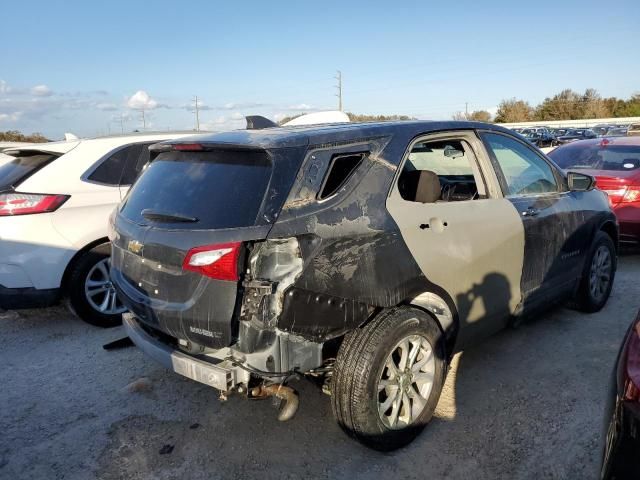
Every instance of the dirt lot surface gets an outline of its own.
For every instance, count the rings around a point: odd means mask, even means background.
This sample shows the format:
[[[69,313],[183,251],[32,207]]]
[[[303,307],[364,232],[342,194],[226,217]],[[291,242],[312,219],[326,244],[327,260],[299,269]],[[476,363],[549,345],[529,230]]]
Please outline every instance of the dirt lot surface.
[[[507,330],[456,357],[433,422],[411,446],[389,455],[370,451],[344,436],[333,420],[328,397],[303,380],[293,384],[301,393],[301,406],[296,417],[288,423],[278,423],[272,401],[246,401],[236,398],[220,403],[214,390],[167,372],[134,348],[106,352],[101,345],[122,336],[121,329],[102,330],[82,323],[62,308],[0,313],[0,478],[6,479],[227,478],[321,478],[580,479],[596,478],[604,397],[611,370],[621,340],[640,303],[640,255],[622,256],[612,298],[602,312],[588,316],[566,309],[555,310],[514,330]]]

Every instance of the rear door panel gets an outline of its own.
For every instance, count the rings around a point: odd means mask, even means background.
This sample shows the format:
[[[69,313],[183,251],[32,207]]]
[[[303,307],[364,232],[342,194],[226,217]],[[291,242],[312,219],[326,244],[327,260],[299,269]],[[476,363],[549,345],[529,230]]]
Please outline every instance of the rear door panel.
[[[484,177],[486,181],[489,198],[468,201],[424,203],[406,201],[401,197],[396,182],[387,201],[387,208],[398,225],[405,242],[427,279],[445,290],[452,298],[458,312],[460,327],[457,347],[461,348],[505,326],[511,313],[515,311],[521,300],[520,288],[524,248],[524,232],[522,222],[517,211],[509,201],[503,198],[497,198],[497,182],[489,164],[476,146],[475,151]],[[464,138],[474,147],[478,143],[474,133],[458,133],[457,138]],[[437,137],[428,135],[425,140]]]

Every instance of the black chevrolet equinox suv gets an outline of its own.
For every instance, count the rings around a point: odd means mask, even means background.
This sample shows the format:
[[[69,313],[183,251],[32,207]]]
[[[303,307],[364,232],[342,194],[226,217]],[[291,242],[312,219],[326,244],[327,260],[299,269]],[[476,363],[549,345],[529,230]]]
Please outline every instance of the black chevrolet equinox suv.
[[[335,418],[345,431],[370,447],[386,451],[408,444],[432,418],[452,355],[515,321],[565,299],[587,313],[597,311],[607,302],[616,269],[618,227],[606,197],[586,174],[563,171],[536,148],[505,128],[481,123],[413,121],[254,129],[194,137],[152,146],[151,161],[111,219],[112,279],[121,299],[131,312],[123,319],[129,336],[139,348],[169,369],[222,391],[254,398],[274,396],[282,400],[279,419],[286,420],[294,415],[299,400],[289,381],[297,377],[311,377],[330,395]]]

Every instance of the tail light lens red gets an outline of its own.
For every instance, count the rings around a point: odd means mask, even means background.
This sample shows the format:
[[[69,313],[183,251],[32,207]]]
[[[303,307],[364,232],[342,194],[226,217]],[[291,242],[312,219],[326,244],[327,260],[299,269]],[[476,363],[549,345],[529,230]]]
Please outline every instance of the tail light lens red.
[[[71,196],[65,195],[35,194],[29,193],[21,193],[13,192],[0,194],[0,216],[11,216],[33,214],[52,212],[59,208]]]
[[[196,272],[211,278],[219,280],[238,281],[239,277],[238,272],[238,261],[241,249],[242,242],[232,242],[213,245],[196,247],[189,250],[183,262],[183,269]]]
[[[628,186],[626,192],[620,202],[624,203],[640,202],[640,186]]]
[[[601,188],[608,195],[610,203],[614,205],[621,203],[629,203],[640,202],[640,186],[630,185],[632,186],[624,186],[615,189],[611,189]]]
[[[638,321],[631,335],[627,349],[627,361],[626,368],[627,380],[625,390],[625,400],[640,402],[640,321]]]

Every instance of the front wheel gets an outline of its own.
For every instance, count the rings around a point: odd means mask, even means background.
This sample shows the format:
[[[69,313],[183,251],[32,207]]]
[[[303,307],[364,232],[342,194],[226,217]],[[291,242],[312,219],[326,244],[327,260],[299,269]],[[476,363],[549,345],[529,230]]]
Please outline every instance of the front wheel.
[[[84,253],[75,263],[70,273],[68,285],[69,302],[73,310],[81,319],[90,324],[102,327],[108,327],[115,326],[121,323],[122,315],[126,310],[118,298],[110,278],[110,244],[102,244]]]
[[[414,308],[396,308],[382,313],[369,324],[349,334],[345,339],[337,356],[332,383],[332,408],[337,421],[346,432],[368,446],[377,450],[388,451],[407,445],[416,437],[431,419],[439,398],[444,380],[445,364],[442,336],[439,326],[428,314]]]
[[[575,299],[575,304],[579,310],[589,313],[597,312],[603,308],[609,298],[613,284],[617,265],[617,260],[615,246],[609,235],[604,232],[600,231],[596,234],[586,261],[585,267]]]

